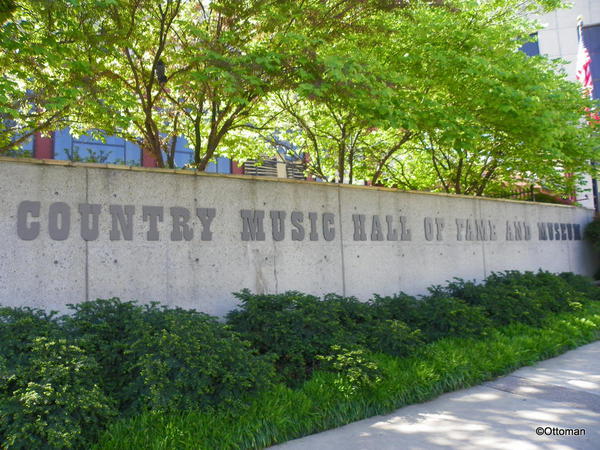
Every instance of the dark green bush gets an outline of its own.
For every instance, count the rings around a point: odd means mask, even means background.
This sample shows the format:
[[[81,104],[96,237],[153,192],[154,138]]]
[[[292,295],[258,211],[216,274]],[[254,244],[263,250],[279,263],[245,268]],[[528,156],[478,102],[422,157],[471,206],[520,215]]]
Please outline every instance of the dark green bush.
[[[17,308],[9,307],[0,307],[0,356],[5,357],[5,364],[9,367],[16,367],[25,364],[31,355],[31,349],[34,339],[40,337],[57,338],[62,336],[62,332],[56,318],[56,312],[45,313],[45,311],[38,309],[26,307]]]
[[[0,444],[12,448],[73,448],[85,446],[118,410],[122,413],[137,413],[143,410],[166,410],[197,409],[239,403],[249,395],[270,385],[274,376],[273,363],[266,357],[258,357],[250,345],[214,318],[200,312],[124,302],[114,299],[92,301],[70,306],[74,313],[57,320],[54,315],[27,308],[0,308],[0,317]]]
[[[109,299],[99,299],[68,306],[72,311],[72,315],[63,317],[63,323],[65,331],[72,340],[76,340],[88,355],[93,355],[98,362],[103,389],[116,400],[120,411],[127,412],[133,412],[140,408],[140,399],[141,383],[138,362],[142,355],[136,352],[134,346],[145,334],[150,332],[150,326],[148,322],[148,312],[157,308],[155,304],[143,306],[130,301],[123,302],[116,298]]]
[[[140,380],[142,389],[139,395],[146,409],[174,411],[188,409],[205,409],[219,405],[233,406],[245,400],[248,395],[270,386],[274,378],[274,367],[271,358],[256,356],[249,343],[242,340],[223,325],[217,322],[215,318],[193,310],[171,309],[165,307],[160,309],[152,308],[146,313],[151,316],[149,329],[133,347],[133,354],[142,355],[136,365],[140,372]]]
[[[241,301],[241,307],[227,316],[228,325],[221,324],[215,318],[199,312],[109,299],[71,305],[72,315],[59,318],[53,313],[27,308],[0,308],[0,448],[84,448],[116,413],[133,415],[143,411],[211,410],[224,406],[239,408],[251,395],[271,385],[276,367],[282,380],[293,386],[306,379],[315,368],[322,368],[324,380],[349,396],[380,383],[380,373],[369,351],[397,356],[409,355],[424,342],[451,336],[481,336],[491,327],[516,322],[539,325],[549,314],[582,308],[582,304],[600,299],[600,289],[584,277],[569,273],[559,274],[508,271],[493,274],[480,284],[462,280],[431,288],[431,294],[419,300],[406,294],[375,298],[366,303],[350,298],[329,294],[322,299],[293,291],[278,295],[254,295],[246,290],[236,295]]]
[[[411,353],[415,348],[423,343],[423,337],[420,329],[415,329],[415,325],[418,321],[419,300],[404,293],[384,297],[376,295],[368,302],[373,316],[373,322],[368,332],[369,337],[368,346],[373,352],[381,352],[396,356],[405,356]]]
[[[93,358],[86,356],[82,350],[63,339],[52,341],[45,337],[34,338],[29,349],[29,358],[16,365],[8,363],[6,359],[0,360],[0,443],[7,448],[22,449],[53,448],[83,448],[93,440],[115,414],[112,401],[103,393],[97,383],[98,379],[97,364]]]
[[[404,335],[407,343],[412,342],[406,349],[410,350],[420,343],[416,339],[424,338],[429,341],[448,336],[481,336],[491,324],[482,309],[478,307],[472,307],[462,300],[449,296],[441,287],[435,287],[431,296],[424,297],[420,300],[403,293],[393,296],[386,297],[376,296],[371,301],[375,316],[380,321],[404,321],[407,325]],[[420,333],[410,332],[408,330],[420,330]]]
[[[64,318],[65,327],[71,337],[78,340],[87,353],[95,355],[100,365],[104,389],[118,402],[120,410],[127,413],[134,413],[144,409],[202,408],[216,405],[221,402],[230,402],[268,386],[273,375],[273,365],[262,357],[256,356],[246,343],[212,317],[196,311],[177,308],[160,307],[156,304],[142,305],[113,299],[86,302],[70,306],[75,314]]]
[[[480,287],[478,296],[467,300],[470,304],[483,307],[488,315],[496,325],[500,326],[515,322],[520,322],[533,325],[540,324],[546,312],[543,306],[543,301],[537,293],[526,286],[516,283],[489,282]]]
[[[369,327],[368,332],[367,347],[374,352],[380,352],[399,357],[407,356],[412,352],[420,345],[424,343],[421,330],[412,328],[403,321],[392,319],[386,319],[384,320],[375,320],[371,327]]]
[[[569,272],[559,273],[560,278],[564,280],[569,286],[577,292],[583,295],[586,300],[596,301],[600,301],[600,287],[594,284],[593,283],[591,278]]]
[[[253,344],[262,354],[275,354],[278,372],[284,381],[292,385],[302,381],[320,364],[316,355],[327,355],[333,345],[339,345],[349,349],[364,344],[366,340],[364,324],[370,323],[371,317],[368,305],[353,298],[346,298],[338,296],[326,296],[322,301],[317,297],[296,292],[288,292],[276,295],[252,294],[247,289],[235,294],[241,302],[241,308],[230,312],[227,317],[227,322]]]
[[[420,301],[415,297],[401,292],[392,296],[382,296],[376,295],[369,301],[374,315],[379,320],[396,320],[404,322],[408,324],[414,324],[417,320],[418,312]]]
[[[594,247],[595,249],[600,250],[600,219],[596,217],[596,219],[589,223],[586,227],[584,231],[584,238],[590,242]]]
[[[528,285],[532,291],[537,292],[543,303],[545,310],[551,312],[561,312],[571,310],[574,303],[578,303],[582,304],[590,300],[583,292],[577,290],[562,277],[546,271],[538,271],[537,273],[529,272],[520,273],[516,272],[509,273],[509,277],[520,279],[522,284]]]
[[[452,297],[436,295],[432,295],[424,298],[420,301],[416,316],[416,320],[412,325],[422,331],[427,341],[432,341],[446,337],[460,337],[481,336],[485,334],[492,324],[482,307],[472,306],[460,299]]]
[[[576,276],[572,277],[563,277],[543,271],[537,273],[529,272],[508,271],[491,274],[482,285],[458,279],[444,287],[437,286],[431,290],[435,294],[449,295],[462,299],[470,305],[483,307],[490,318],[498,325],[503,325],[513,322],[521,322],[534,325],[538,324],[549,314],[555,312],[568,311],[589,300],[583,287],[581,279]],[[576,290],[572,283],[579,286]],[[587,289],[594,288],[589,284]]]

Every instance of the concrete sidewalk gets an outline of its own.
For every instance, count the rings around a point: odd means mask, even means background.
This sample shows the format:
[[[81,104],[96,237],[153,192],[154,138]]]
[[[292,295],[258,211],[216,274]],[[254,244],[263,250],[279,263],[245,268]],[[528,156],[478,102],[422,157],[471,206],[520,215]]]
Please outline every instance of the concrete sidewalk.
[[[336,429],[295,440],[273,448],[286,450],[301,449],[379,450],[384,449],[526,449],[581,449],[600,450],[600,342],[595,342],[533,366],[520,369],[510,375],[476,387],[445,394],[432,401],[402,408],[389,415],[370,418]],[[540,427],[542,432],[547,434],[538,435],[536,431]]]

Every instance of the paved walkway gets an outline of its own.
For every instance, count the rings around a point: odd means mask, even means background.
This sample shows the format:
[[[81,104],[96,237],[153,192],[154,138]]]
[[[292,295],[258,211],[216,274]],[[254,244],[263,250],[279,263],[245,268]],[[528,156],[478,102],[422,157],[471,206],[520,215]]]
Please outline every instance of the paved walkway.
[[[510,375],[476,387],[445,394],[432,401],[402,408],[389,415],[370,418],[336,429],[295,440],[273,448],[285,450],[300,449],[320,450],[331,449],[339,450],[428,449],[505,449],[516,450],[553,449],[581,449],[600,450],[600,342],[595,342],[533,366],[520,369]],[[560,435],[568,429],[585,430],[585,435]],[[539,426],[544,434],[540,436],[535,432]]]

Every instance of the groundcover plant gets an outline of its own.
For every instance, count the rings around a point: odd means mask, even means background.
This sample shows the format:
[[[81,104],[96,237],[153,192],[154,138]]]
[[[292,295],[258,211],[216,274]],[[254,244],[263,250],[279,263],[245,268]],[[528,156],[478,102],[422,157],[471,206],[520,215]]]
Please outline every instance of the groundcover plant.
[[[511,271],[493,274],[481,284],[460,280],[430,288],[429,294],[419,299],[402,293],[386,297],[377,296],[365,302],[332,294],[321,298],[296,292],[273,295],[256,295],[244,290],[237,294],[241,306],[222,321],[197,311],[109,299],[71,305],[71,314],[62,316],[31,308],[0,308],[0,441],[5,448],[170,448],[258,448],[337,426],[427,399],[447,391],[472,385],[598,338],[600,327],[600,289],[579,275]]]

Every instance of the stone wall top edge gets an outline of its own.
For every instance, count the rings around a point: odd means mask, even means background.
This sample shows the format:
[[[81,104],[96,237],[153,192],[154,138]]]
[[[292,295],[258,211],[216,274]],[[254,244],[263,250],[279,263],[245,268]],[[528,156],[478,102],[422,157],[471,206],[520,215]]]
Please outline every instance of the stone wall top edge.
[[[234,179],[244,181],[256,181],[306,185],[313,187],[352,189],[367,191],[375,191],[428,196],[443,197],[481,201],[512,203],[549,207],[580,209],[591,213],[593,211],[586,208],[568,205],[534,202],[520,200],[483,197],[435,192],[403,190],[392,188],[372,186],[367,186],[327,183],[303,180],[297,180],[273,177],[227,174],[220,174],[201,172],[195,170],[185,169],[152,168],[109,164],[75,162],[49,159],[15,158],[0,156],[0,163],[9,163],[79,168],[86,169],[155,173],[207,177],[214,177],[224,179]]]

